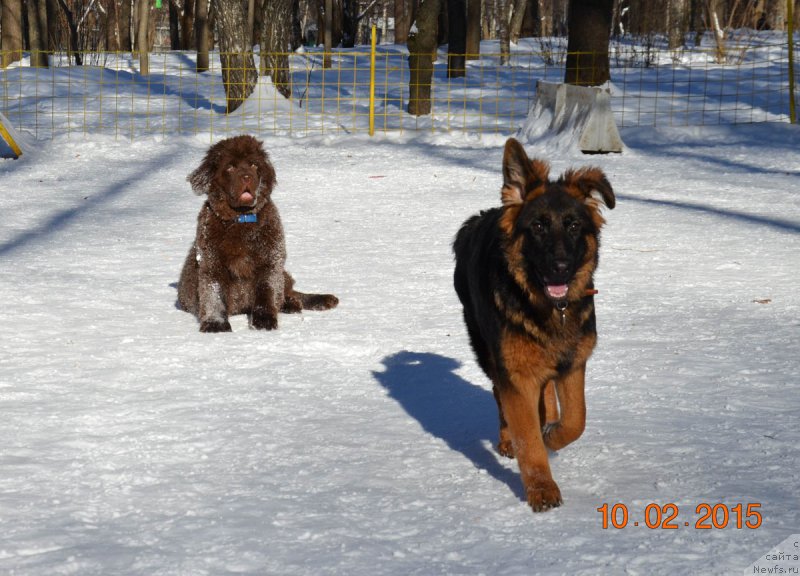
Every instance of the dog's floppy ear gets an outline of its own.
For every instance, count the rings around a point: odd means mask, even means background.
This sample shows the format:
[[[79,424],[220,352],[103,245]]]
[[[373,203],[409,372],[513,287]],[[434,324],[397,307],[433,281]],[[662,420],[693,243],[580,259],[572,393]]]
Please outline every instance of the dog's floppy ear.
[[[603,171],[598,168],[592,167],[588,167],[576,170],[569,170],[562,176],[561,181],[566,185],[567,189],[571,195],[580,201],[589,204],[595,205],[597,201],[601,201],[610,209],[615,208],[615,196],[612,188]],[[593,193],[599,193],[599,198]]]
[[[505,145],[503,160],[503,186],[501,192],[502,203],[506,206],[520,204],[530,195],[536,196],[544,191],[543,184],[547,182],[549,174],[549,166],[546,162],[536,159],[529,159],[522,145],[515,138],[509,138]]]
[[[612,188],[604,173],[598,168],[591,167],[574,170],[569,170],[559,179],[565,186],[567,192],[572,196],[587,206],[590,211],[591,217],[598,230],[605,222],[599,206],[601,202],[610,209],[615,208],[615,196]]]
[[[204,158],[198,167],[187,176],[187,181],[189,182],[194,193],[200,196],[209,193],[214,175],[216,172],[221,156],[221,147],[219,142],[208,150]]]

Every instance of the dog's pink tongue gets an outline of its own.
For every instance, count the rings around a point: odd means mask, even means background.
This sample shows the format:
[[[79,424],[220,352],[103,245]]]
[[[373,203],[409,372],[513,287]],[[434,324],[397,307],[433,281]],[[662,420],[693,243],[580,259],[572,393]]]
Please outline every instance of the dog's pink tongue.
[[[552,298],[556,299],[560,299],[566,297],[568,290],[568,285],[547,285],[546,288],[547,294]]]
[[[254,198],[252,194],[249,192],[243,192],[240,197],[240,201],[243,203],[248,203],[252,202]]]

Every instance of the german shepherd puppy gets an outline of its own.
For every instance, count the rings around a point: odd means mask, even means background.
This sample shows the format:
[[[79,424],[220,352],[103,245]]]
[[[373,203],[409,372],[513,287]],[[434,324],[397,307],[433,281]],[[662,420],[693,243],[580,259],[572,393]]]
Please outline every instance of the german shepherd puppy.
[[[541,160],[529,158],[520,143],[512,138],[504,145],[502,207],[490,209],[468,219],[459,230],[453,246],[456,263],[453,284],[461,302],[468,335],[480,366],[491,380],[499,411],[500,427],[498,453],[511,458],[516,456],[530,507],[537,513],[561,505],[561,493],[550,472],[547,449],[557,450],[578,439],[585,427],[584,379],[586,363],[596,343],[593,274],[598,263],[599,231],[604,222],[599,203],[613,209],[616,196],[604,173],[595,167],[567,171],[556,181],[549,180],[549,165]]]

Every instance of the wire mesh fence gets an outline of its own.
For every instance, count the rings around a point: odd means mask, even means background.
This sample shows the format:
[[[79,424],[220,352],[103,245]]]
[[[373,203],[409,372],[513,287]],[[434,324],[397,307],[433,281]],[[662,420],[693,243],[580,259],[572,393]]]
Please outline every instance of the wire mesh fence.
[[[378,47],[372,68],[369,48],[340,50],[328,55],[316,49],[287,54],[289,99],[277,91],[268,77],[260,77],[253,93],[234,112],[226,113],[226,94],[219,56],[212,53],[210,70],[197,73],[195,53],[173,51],[149,54],[149,75],[138,74],[138,59],[130,53],[84,53],[82,66],[71,65],[69,54],[49,54],[49,68],[28,67],[26,60],[0,71],[0,109],[14,127],[42,140],[61,134],[102,133],[131,139],[146,135],[209,133],[219,136],[242,132],[302,135],[367,132],[373,115],[375,132],[436,131],[513,134],[525,119],[535,99],[537,80],[562,81],[566,53],[562,47],[533,50],[533,44],[521,45],[509,55],[488,52],[468,57],[465,77],[448,78],[446,53],[440,53],[434,63],[430,115],[416,116],[408,113],[409,85],[408,53],[400,46]],[[646,56],[636,45],[617,45],[611,53],[611,103],[618,126],[690,126],[728,123],[789,122],[790,97],[787,48],[785,43],[765,43],[732,49],[723,59],[713,50],[676,51],[648,49]],[[257,70],[259,53],[253,55]]]

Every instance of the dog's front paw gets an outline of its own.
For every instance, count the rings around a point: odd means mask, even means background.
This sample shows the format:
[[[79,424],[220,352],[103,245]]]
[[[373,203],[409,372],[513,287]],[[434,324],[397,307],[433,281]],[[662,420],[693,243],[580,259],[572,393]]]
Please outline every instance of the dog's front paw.
[[[208,320],[206,321],[202,321],[200,325],[200,331],[206,333],[231,332],[232,330],[230,323],[226,320],[221,321],[217,320]]]
[[[560,506],[562,502],[560,491],[556,483],[552,480],[546,480],[537,482],[526,489],[528,502],[534,512],[542,512]]]
[[[278,326],[277,314],[272,313],[265,309],[261,308],[253,310],[251,318],[251,324],[253,328],[261,330],[275,330]]]

